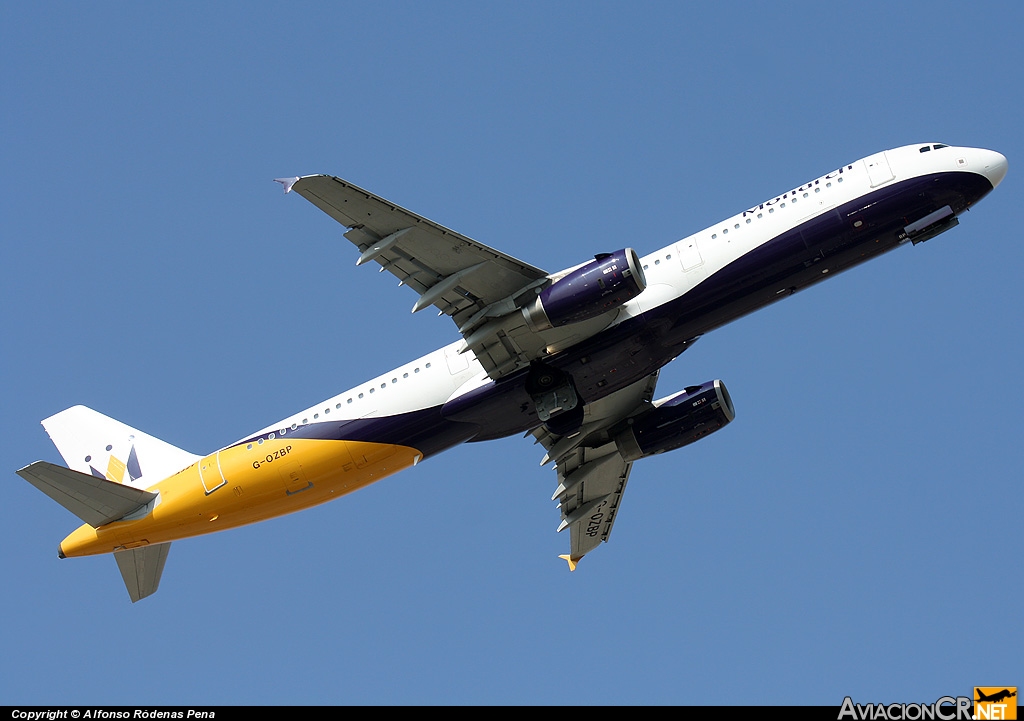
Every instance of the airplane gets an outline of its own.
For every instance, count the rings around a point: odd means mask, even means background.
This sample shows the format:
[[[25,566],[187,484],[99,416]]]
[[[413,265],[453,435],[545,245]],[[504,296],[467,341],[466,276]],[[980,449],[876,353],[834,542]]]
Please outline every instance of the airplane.
[[[157,591],[171,542],[288,514],[337,498],[419,463],[457,445],[525,434],[546,450],[540,465],[554,464],[561,531],[569,530],[568,569],[610,536],[634,461],[694,443],[729,424],[736,416],[732,400],[722,380],[705,381],[655,399],[658,372],[708,332],[902,245],[917,245],[957,226],[961,215],[999,185],[1008,170],[1006,157],[990,150],[923,142],[887,150],[842,166],[643,257],[628,246],[552,274],[489,247],[338,178],[323,174],[278,179],[286,193],[297,193],[344,226],[344,236],[359,250],[356,265],[377,263],[418,294],[412,312],[432,307],[453,320],[462,338],[204,455],[190,453],[83,406],[72,407],[41,421],[68,467],[38,460],[17,472],[84,522],[60,543],[59,558],[113,553],[133,603]]]
[[[975,701],[981,703],[981,702],[998,703],[1010,698],[1015,697],[1017,693],[1005,688],[991,695],[985,695],[980,689],[976,689],[978,697]]]

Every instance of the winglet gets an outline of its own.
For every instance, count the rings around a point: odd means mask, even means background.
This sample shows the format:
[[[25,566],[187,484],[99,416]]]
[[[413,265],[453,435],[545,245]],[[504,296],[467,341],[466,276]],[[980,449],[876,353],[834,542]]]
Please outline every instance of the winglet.
[[[297,177],[292,177],[290,178],[278,178],[273,181],[276,182],[281,183],[284,189],[284,194],[290,193],[294,184],[301,178]]]
[[[559,558],[566,560],[568,564],[570,572],[574,571],[576,568],[578,559],[574,560],[571,555],[565,554],[567,555],[560,555]]]

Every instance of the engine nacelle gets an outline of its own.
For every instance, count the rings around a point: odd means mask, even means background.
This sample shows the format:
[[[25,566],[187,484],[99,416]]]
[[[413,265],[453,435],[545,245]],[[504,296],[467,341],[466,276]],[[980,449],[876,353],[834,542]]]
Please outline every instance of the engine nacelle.
[[[631,247],[613,253],[599,254],[591,261],[564,276],[547,287],[529,304],[523,308],[523,313],[530,327],[537,332],[591,319],[621,305],[640,294],[646,288],[646,282],[638,256]]]
[[[735,418],[734,407],[725,385],[718,379],[698,386],[691,386],[676,394],[660,401],[656,401],[656,408],[628,421],[628,425],[613,437],[619,452],[627,462],[679,448],[694,442],[722,428]]]

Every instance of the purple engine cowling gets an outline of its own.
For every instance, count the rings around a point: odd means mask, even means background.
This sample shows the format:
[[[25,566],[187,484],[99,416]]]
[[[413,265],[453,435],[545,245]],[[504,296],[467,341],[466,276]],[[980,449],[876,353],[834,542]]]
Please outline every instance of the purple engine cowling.
[[[679,448],[694,442],[722,428],[736,417],[730,396],[724,384],[719,379],[697,386],[691,386],[664,401],[656,408],[630,420],[625,429],[615,435],[614,440],[621,455],[627,462]]]
[[[640,294],[646,288],[646,282],[638,256],[633,248],[626,248],[615,252],[597,255],[594,260],[580,267],[548,286],[528,305],[523,308],[523,313],[532,329],[538,331],[588,320],[619,306]]]

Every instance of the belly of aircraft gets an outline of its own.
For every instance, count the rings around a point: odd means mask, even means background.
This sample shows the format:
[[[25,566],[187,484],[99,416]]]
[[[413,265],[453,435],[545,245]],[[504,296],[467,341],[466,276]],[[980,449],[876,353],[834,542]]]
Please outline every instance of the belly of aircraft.
[[[417,463],[423,455],[417,449],[399,444],[359,441],[281,438],[233,446],[198,462],[149,489],[160,493],[155,509],[143,518],[113,522],[97,529],[84,524],[61,543],[63,556],[83,556],[171,541],[240,526],[305,509],[352,492]]]

